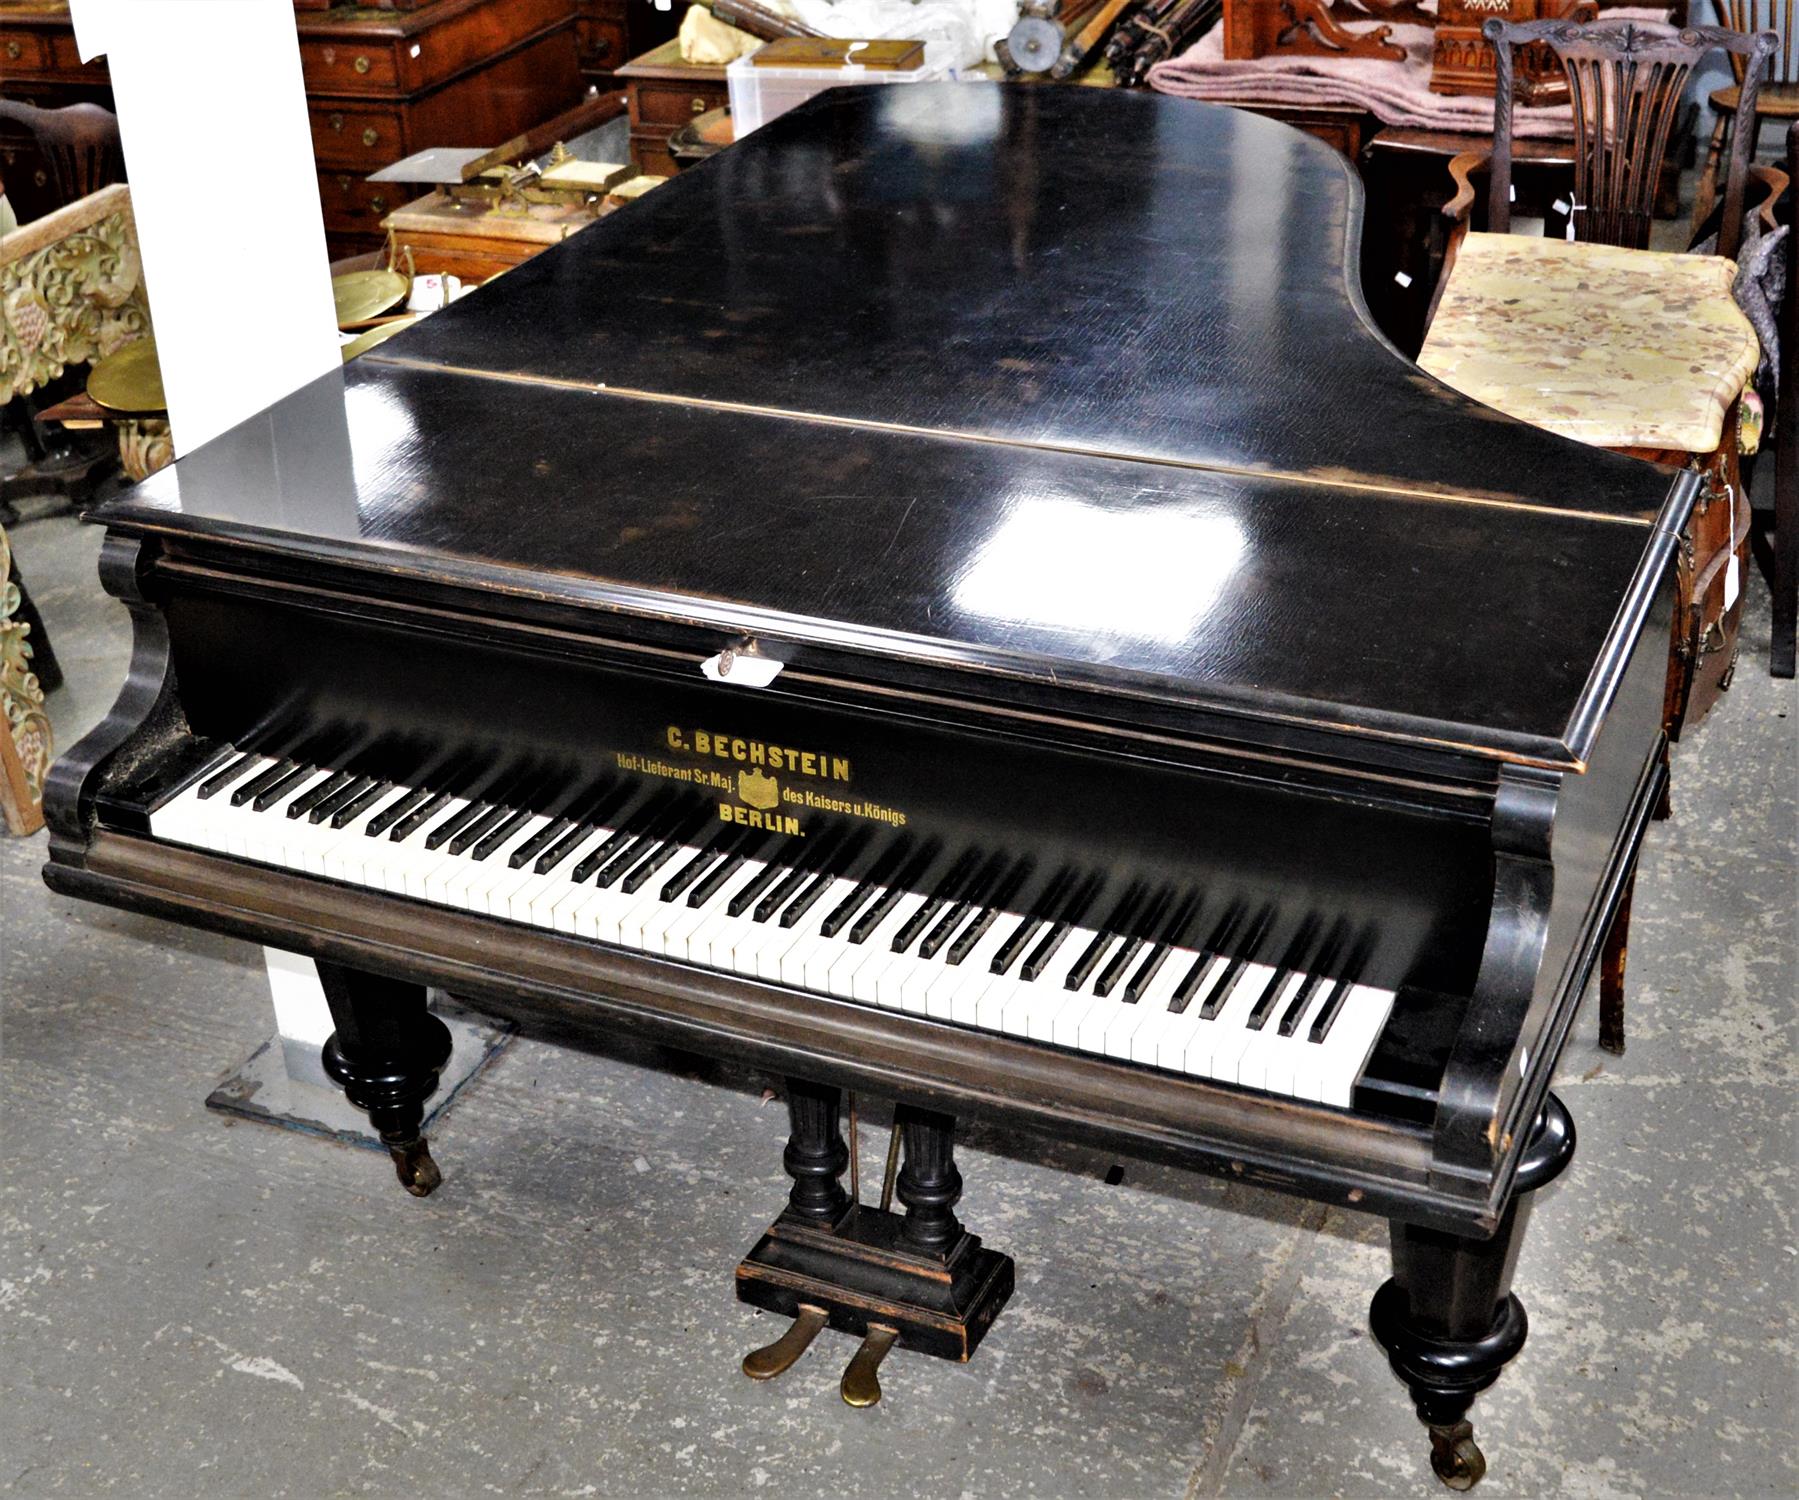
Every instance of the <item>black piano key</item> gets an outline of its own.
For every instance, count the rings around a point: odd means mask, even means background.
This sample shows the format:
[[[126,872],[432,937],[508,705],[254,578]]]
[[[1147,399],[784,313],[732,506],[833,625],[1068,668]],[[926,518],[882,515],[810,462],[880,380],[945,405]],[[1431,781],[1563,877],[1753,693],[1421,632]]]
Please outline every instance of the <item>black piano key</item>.
[[[687,898],[688,908],[696,910],[706,905],[739,870],[751,854],[751,844],[747,840],[729,853],[702,879],[690,889]]]
[[[284,812],[288,818],[297,819],[307,814],[322,801],[334,795],[358,779],[352,772],[339,771],[325,776],[288,804]]]
[[[1020,971],[1020,978],[1027,982],[1035,982],[1066,940],[1069,934],[1081,921],[1104,885],[1104,877],[1095,873],[1073,892],[1037,946],[1026,960]]]
[[[1311,972],[1306,975],[1289,1005],[1285,1008],[1277,1025],[1277,1034],[1285,1039],[1291,1037],[1296,1033],[1309,1005],[1325,978],[1321,972]]]
[[[268,787],[290,774],[296,767],[296,762],[284,759],[277,759],[256,777],[233,790],[230,799],[231,806],[241,807]]]
[[[1187,895],[1163,927],[1157,940],[1151,945],[1126,985],[1123,998],[1128,1003],[1138,1003],[1175,949],[1183,945],[1188,931],[1198,913],[1200,898],[1197,892]],[[1177,1014],[1185,1009],[1186,1001],[1170,996],[1169,1010]]]
[[[599,870],[595,878],[596,888],[606,889],[618,882],[642,860],[671,842],[678,845],[681,828],[692,821],[692,811],[688,810],[684,820],[681,805],[671,800],[658,815],[641,827],[634,838]]]
[[[1353,981],[1347,977],[1341,977],[1336,980],[1330,993],[1323,1004],[1308,1033],[1307,1040],[1312,1043],[1321,1043],[1326,1040],[1337,1016],[1340,1012],[1349,992],[1353,987]]]
[[[250,800],[251,810],[262,813],[291,795],[311,777],[320,774],[315,766],[296,765],[286,774],[268,785]]]
[[[452,800],[448,792],[438,792],[430,795],[410,812],[392,824],[389,833],[390,840],[396,842],[403,841],[419,830],[423,825]]]
[[[1260,1031],[1295,973],[1293,969],[1283,966],[1277,967],[1266,983],[1245,1020],[1245,1030]]]
[[[635,893],[677,855],[692,848],[693,842],[713,815],[709,806],[690,810],[684,819],[676,823],[667,838],[649,850],[633,865],[621,884],[621,891],[627,894]]]
[[[847,894],[821,925],[821,934],[825,937],[835,937],[877,893],[903,860],[910,843],[902,836],[890,843],[880,859],[864,878]]]
[[[973,877],[920,944],[918,956],[927,960],[934,958],[960,928],[973,917],[977,917],[998,890],[1009,863],[1005,856],[997,854],[990,858]]]
[[[1123,941],[1094,982],[1093,994],[1105,998],[1124,976],[1131,963],[1150,940],[1149,934],[1157,931],[1173,894],[1164,887],[1138,917],[1127,918],[1120,932]],[[1134,997],[1127,992],[1122,998],[1127,1003],[1134,1003]]]
[[[851,944],[861,944],[884,922],[895,906],[919,884],[937,857],[939,844],[932,839],[916,852],[892,882],[856,920],[849,934]]]
[[[544,850],[575,826],[569,817],[556,817],[548,820],[543,827],[511,852],[508,859],[509,868],[519,869],[540,855]]]
[[[741,847],[747,840],[740,838],[730,838],[715,843],[698,851],[695,858],[673,873],[662,889],[659,899],[671,903],[680,899],[701,877],[721,860],[727,858],[734,847]]]
[[[953,967],[959,965],[992,927],[1002,913],[999,905],[989,905],[975,915],[974,919],[964,928],[951,945],[945,957],[946,964]]]
[[[630,828],[617,828],[602,843],[591,851],[571,870],[569,878],[576,883],[584,881],[608,864],[621,850],[634,841],[637,836]]]
[[[1133,884],[1119,901],[1111,916],[1097,933],[1065,978],[1065,988],[1076,992],[1083,988],[1109,950],[1133,925],[1142,906],[1145,893],[1143,885]]]
[[[1103,930],[1095,933],[1081,956],[1070,969],[1064,979],[1065,988],[1072,991],[1080,990],[1106,953],[1117,940],[1119,935],[1115,932]]]
[[[1211,991],[1200,1008],[1200,1016],[1212,1021],[1231,997],[1231,990],[1236,982],[1236,973],[1241,973],[1241,961],[1233,972],[1230,945],[1238,939],[1247,907],[1236,902],[1225,914],[1188,978],[1196,985],[1202,976],[1210,978],[1216,975]],[[1252,930],[1249,941],[1251,947],[1259,938],[1259,933]]]
[[[789,867],[771,859],[764,866],[752,879],[736,891],[727,905],[726,914],[733,917],[740,916],[753,907],[768,886],[785,874]]]
[[[253,752],[244,754],[216,773],[201,782],[197,790],[197,797],[202,800],[209,799],[243,775],[262,758],[259,754]]]
[[[1372,926],[1363,930],[1354,948],[1336,980],[1329,995],[1320,1008],[1308,1033],[1307,1040],[1316,1044],[1325,1041],[1352,988],[1360,979],[1373,945],[1375,935]]]
[[[335,810],[374,782],[374,778],[352,773],[342,773],[332,779],[333,785],[314,789],[324,793],[315,799],[310,791],[289,808],[289,816],[296,816],[294,809],[304,803],[311,804],[302,808],[311,824],[322,824]]]
[[[802,864],[797,863],[785,868],[779,880],[765,890],[752,915],[753,920],[766,923],[774,920],[777,914],[809,880],[815,871]]]
[[[424,841],[425,850],[435,850],[441,847],[465,826],[482,815],[487,805],[472,799],[442,819],[431,829]]]
[[[793,928],[838,877],[829,871],[820,871],[811,877],[780,913],[778,925],[785,928]]]
[[[505,846],[529,823],[540,815],[527,807],[516,809],[497,826],[491,829],[471,850],[471,857],[478,862],[485,860]]]
[[[492,803],[484,805],[476,817],[464,824],[448,842],[447,852],[452,855],[460,855],[469,850],[497,826],[512,815],[513,809],[505,804]]]
[[[344,829],[391,790],[393,784],[370,777],[360,791],[352,788],[347,796],[342,798],[329,815],[332,829]]]
[[[1221,959],[1218,953],[1208,948],[1200,951],[1186,974],[1177,985],[1170,998],[1169,1011],[1177,1013],[1183,1012],[1201,988],[1203,982]]]
[[[1248,964],[1253,961],[1274,915],[1273,908],[1269,906],[1263,908],[1257,919],[1253,922],[1235,952],[1226,956],[1226,962],[1213,988],[1201,1006],[1200,1014],[1203,1019],[1214,1019],[1229,999]]]
[[[363,830],[366,836],[378,837],[417,807],[432,794],[426,788],[407,788],[400,790],[400,794],[373,816]]]
[[[979,861],[978,851],[971,849],[966,851],[932,892],[908,918],[893,939],[892,950],[896,953],[904,953],[919,939],[946,903],[955,898],[973,877]]]
[[[1306,918],[1246,1019],[1246,1029],[1260,1031],[1278,1003],[1280,995],[1296,973],[1306,967],[1308,959],[1315,955],[1318,918],[1314,915]]]
[[[1009,970],[1043,926],[1047,918],[1034,914],[1027,914],[1022,917],[996,953],[990,966],[991,973],[1002,976]]]

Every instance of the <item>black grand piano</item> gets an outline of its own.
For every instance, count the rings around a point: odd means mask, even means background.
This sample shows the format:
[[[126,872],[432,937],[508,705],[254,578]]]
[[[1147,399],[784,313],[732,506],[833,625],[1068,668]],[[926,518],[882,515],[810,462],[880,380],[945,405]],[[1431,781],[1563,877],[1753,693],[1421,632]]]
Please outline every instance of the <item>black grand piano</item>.
[[[1416,370],[1370,326],[1357,291],[1360,196],[1347,163],[1312,139],[1246,113],[1111,91],[964,84],[829,93],[105,504],[104,582],[136,619],[131,677],[110,717],[56,766],[49,793],[52,888],[315,956],[337,1022],[325,1065],[379,1128],[411,1192],[439,1183],[419,1125],[448,1048],[427,985],[518,1020],[633,1034],[760,1066],[789,1079],[791,1200],[738,1270],[739,1295],[797,1319],[748,1369],[774,1374],[825,1324],[866,1336],[844,1393],[866,1401],[888,1345],[966,1358],[1012,1290],[1012,1263],[960,1224],[953,1120],[973,1115],[1240,1178],[1390,1219],[1394,1276],[1374,1297],[1373,1326],[1429,1428],[1438,1475],[1464,1489],[1482,1472],[1466,1413],[1526,1337],[1510,1274],[1531,1198],[1572,1156],[1573,1127],[1549,1082],[1661,790],[1671,560],[1693,493],[1689,478],[1560,440],[1466,401]],[[841,1089],[897,1100],[905,1147],[894,1211],[848,1201]]]

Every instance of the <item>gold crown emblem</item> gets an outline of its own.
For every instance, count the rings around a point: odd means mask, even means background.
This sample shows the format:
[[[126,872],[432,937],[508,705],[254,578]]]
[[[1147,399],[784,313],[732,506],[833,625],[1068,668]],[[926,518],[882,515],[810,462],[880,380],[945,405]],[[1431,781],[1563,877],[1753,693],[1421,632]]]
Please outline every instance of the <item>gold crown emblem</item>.
[[[779,800],[778,782],[771,776],[758,770],[748,769],[738,772],[738,797],[748,806],[764,811],[774,808]]]

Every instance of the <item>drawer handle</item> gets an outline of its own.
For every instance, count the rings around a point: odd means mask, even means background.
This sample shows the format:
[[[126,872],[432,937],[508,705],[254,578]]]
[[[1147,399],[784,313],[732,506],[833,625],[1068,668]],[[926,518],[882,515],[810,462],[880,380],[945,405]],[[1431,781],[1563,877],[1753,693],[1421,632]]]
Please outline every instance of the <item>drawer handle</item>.
[[[329,123],[331,128],[334,132],[341,133],[345,125],[345,117],[340,113],[334,113],[329,116]]]
[[[379,139],[379,131],[374,127],[370,126],[365,128],[362,134],[362,143],[368,147],[373,147]]]
[[[708,107],[708,103],[706,99],[702,97],[694,97],[691,101],[691,111],[695,116],[704,113]]]
[[[612,40],[609,36],[596,39],[592,47],[592,55],[596,60],[605,58],[611,55],[612,49]]]
[[[358,55],[353,61],[353,69],[358,74],[366,74],[370,71],[371,65],[370,59],[365,55]]]
[[[18,39],[8,40],[6,47],[7,56],[11,60],[18,60],[22,55],[22,44]]]
[[[371,209],[377,215],[384,215],[388,208],[388,203],[384,195],[378,194],[371,199]]]

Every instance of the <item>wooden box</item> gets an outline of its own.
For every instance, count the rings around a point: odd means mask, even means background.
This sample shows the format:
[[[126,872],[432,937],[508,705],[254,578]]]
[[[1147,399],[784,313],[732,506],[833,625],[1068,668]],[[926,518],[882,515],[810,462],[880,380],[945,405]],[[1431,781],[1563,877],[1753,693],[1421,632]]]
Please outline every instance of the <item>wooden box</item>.
[[[1516,22],[1563,19],[1585,22],[1597,16],[1595,0],[1440,0],[1438,25],[1434,31],[1430,91],[1440,94],[1494,96],[1496,84],[1496,59],[1494,50],[1480,32],[1489,18]],[[1536,108],[1569,103],[1570,94],[1564,71],[1548,44],[1536,43],[1518,50],[1515,57],[1515,102]]]

